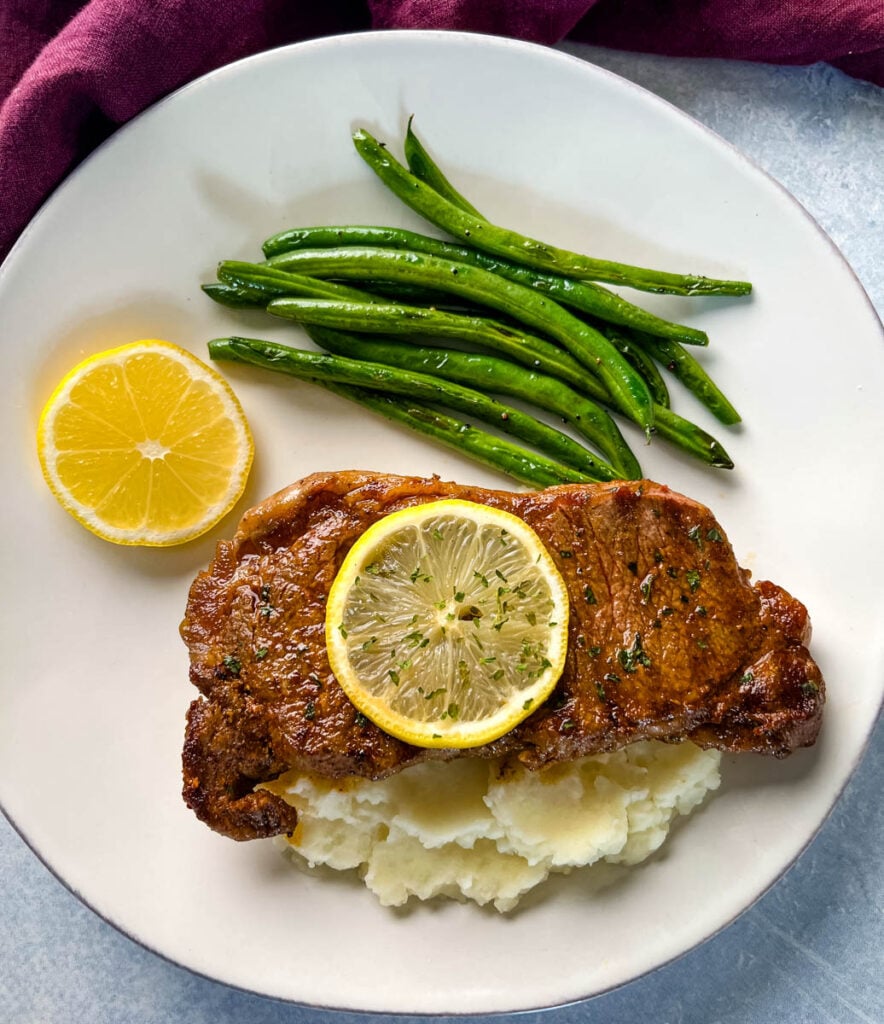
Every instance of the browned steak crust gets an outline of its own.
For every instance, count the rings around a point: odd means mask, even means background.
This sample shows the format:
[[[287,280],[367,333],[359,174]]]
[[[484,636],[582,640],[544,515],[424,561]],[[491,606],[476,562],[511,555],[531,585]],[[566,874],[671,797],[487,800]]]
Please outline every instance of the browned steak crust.
[[[198,816],[216,830],[241,840],[293,830],[296,812],[277,797],[252,787],[294,766],[330,777],[382,777],[429,756],[458,757],[458,752],[431,752],[404,744],[380,730],[356,711],[329,670],[324,641],[325,600],[341,562],[354,541],[376,520],[402,507],[454,496],[505,509],[528,522],[550,550],[568,586],[572,605],[566,669],[550,699],[514,731],[469,756],[512,756],[530,768],[616,748],[640,739],[692,740],[703,746],[783,756],[816,740],[824,701],[824,682],[806,647],[811,630],[805,607],[773,583],[750,584],[719,524],[704,506],[651,481],[563,486],[532,493],[495,491],[426,479],[348,472],[311,475],[246,513],[232,541],[219,543],[213,563],[193,581],[181,631],[191,657],[190,678],[203,695],[190,706],[184,751],[184,798]]]

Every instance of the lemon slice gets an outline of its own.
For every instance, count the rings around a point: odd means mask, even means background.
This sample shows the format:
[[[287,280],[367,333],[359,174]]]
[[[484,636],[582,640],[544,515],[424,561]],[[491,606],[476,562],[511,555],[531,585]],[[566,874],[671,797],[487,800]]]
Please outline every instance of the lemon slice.
[[[505,511],[453,498],[396,511],[373,525],[356,541],[338,572],[327,600],[326,645],[332,670],[353,704],[386,732],[417,746],[465,748],[482,745],[506,733],[544,702],[562,672],[566,655],[569,605],[565,584],[542,541],[525,522]]]
[[[217,372],[180,347],[158,340],[142,340],[91,356],[66,374],[48,401],[39,420],[37,440],[40,461],[46,481],[61,505],[84,526],[107,541],[129,545],[166,546],[185,542],[207,531],[232,508],[244,489],[253,456],[253,442],[242,408],[229,386]]]

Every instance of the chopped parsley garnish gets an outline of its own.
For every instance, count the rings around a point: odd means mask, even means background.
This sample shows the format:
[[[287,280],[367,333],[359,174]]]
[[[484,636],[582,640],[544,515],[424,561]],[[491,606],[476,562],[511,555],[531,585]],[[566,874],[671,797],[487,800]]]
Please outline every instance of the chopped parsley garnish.
[[[630,674],[636,672],[639,665],[646,667],[650,667],[651,661],[649,657],[643,649],[640,634],[635,634],[635,638],[631,648],[618,651],[618,660],[625,671]]]
[[[261,604],[260,603],[259,611],[264,618],[268,618],[275,609],[270,602],[270,597],[271,591],[269,585],[265,584],[261,586],[259,593]]]

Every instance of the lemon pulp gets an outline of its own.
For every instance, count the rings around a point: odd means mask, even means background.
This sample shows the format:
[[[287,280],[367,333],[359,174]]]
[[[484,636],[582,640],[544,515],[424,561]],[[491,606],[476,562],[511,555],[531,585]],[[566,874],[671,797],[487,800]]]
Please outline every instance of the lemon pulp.
[[[332,670],[353,703],[385,731],[408,742],[427,747],[468,747],[482,745],[504,734],[535,710],[550,693],[562,671],[567,648],[568,604],[566,586],[540,538],[524,521],[500,509],[452,498],[400,510],[375,523],[354,544],[337,575],[328,598],[325,638]]]
[[[181,543],[205,532],[229,511],[244,489],[253,456],[253,442],[242,408],[226,381],[217,372],[180,347],[151,338],[93,355],[72,369],[58,385],[43,410],[38,427],[38,452],[44,477],[59,503],[85,527],[107,540],[122,544],[159,546]]]

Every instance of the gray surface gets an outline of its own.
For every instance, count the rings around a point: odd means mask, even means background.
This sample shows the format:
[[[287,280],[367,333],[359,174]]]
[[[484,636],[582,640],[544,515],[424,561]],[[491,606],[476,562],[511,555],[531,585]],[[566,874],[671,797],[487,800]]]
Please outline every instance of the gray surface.
[[[542,1019],[545,1024],[580,1022],[679,1024],[774,1022],[781,1024],[876,1024],[884,1018],[882,967],[884,888],[884,820],[879,781],[884,775],[884,728],[880,722],[865,758],[824,828],[786,877],[731,927],[677,962],[614,992],[579,1005],[519,1017],[520,1024]],[[848,258],[880,314],[884,317],[884,91],[852,80],[826,67],[787,69],[713,61],[669,60],[571,46],[565,47],[654,91],[729,139],[792,192],[821,224]],[[311,1021],[344,1024],[362,1015],[325,1012],[278,1004],[193,976],[146,952],[95,917],[52,877],[4,820],[0,821],[0,1022],[96,1022],[188,1022],[192,1024],[304,1024]],[[882,470],[880,452],[870,449],[870,471]]]

